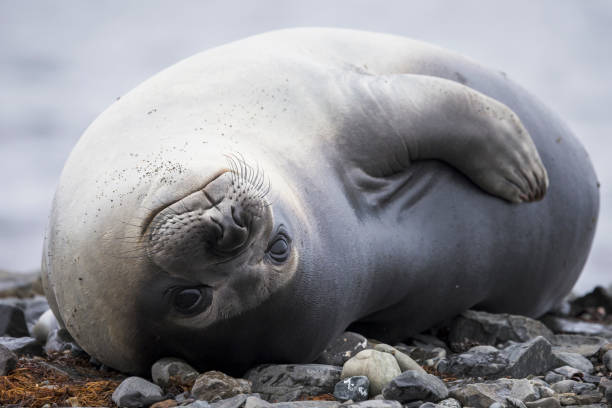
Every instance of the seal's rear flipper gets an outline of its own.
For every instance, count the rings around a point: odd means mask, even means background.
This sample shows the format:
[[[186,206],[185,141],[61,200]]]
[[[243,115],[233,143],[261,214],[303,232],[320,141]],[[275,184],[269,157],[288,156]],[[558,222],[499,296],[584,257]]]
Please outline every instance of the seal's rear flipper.
[[[358,93],[351,99],[356,101],[349,118],[354,124],[347,129],[359,129],[337,136],[341,139],[338,146],[349,160],[373,176],[387,176],[402,170],[415,160],[428,159],[442,160],[459,170],[485,191],[514,203],[540,200],[545,194],[548,184],[548,177],[532,139],[516,114],[505,105],[470,88],[452,81],[428,76],[406,74],[375,76],[356,73],[348,92]],[[354,127],[355,120],[363,122]]]

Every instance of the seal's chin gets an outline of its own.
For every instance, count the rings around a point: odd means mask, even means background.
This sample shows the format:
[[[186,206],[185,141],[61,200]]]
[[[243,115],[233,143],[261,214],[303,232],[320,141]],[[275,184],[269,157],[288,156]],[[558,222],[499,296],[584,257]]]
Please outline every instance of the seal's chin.
[[[227,171],[218,176],[201,189],[190,194],[159,211],[153,218],[145,230],[143,238],[147,255],[154,264],[170,274],[188,275],[230,260],[238,256],[249,248],[266,224],[268,212],[266,200],[254,184],[239,177],[233,171]]]

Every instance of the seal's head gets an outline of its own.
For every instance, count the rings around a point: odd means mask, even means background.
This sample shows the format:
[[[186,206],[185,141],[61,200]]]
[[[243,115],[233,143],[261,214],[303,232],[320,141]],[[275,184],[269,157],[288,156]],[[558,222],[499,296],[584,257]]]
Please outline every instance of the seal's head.
[[[298,201],[280,175],[250,166],[242,159],[230,159],[230,166],[208,165],[205,170],[182,171],[178,179],[169,181],[168,172],[155,176],[143,193],[124,196],[121,205],[82,210],[92,200],[80,194],[64,194],[62,187],[58,191],[47,244],[48,249],[46,283],[47,294],[54,311],[82,347],[105,364],[127,372],[145,373],[156,359],[166,356],[182,357],[200,368],[222,368],[231,372],[238,372],[257,362],[283,359],[295,361],[313,359],[313,354],[296,355],[296,347],[306,326],[313,323],[296,315],[308,309],[294,294],[305,294],[297,277],[302,251],[306,249],[304,214]],[[328,339],[328,334],[313,342],[323,346]],[[127,196],[141,204],[128,206]],[[104,182],[110,190],[119,186]],[[80,223],[80,211],[88,215]],[[305,353],[311,353],[312,347],[303,347]]]

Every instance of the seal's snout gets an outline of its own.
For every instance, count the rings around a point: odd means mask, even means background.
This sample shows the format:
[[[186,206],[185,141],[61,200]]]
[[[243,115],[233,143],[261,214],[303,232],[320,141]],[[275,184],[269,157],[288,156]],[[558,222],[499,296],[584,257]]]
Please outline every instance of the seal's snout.
[[[194,192],[160,211],[152,220],[145,234],[147,254],[152,261],[166,271],[172,273],[195,272],[205,267],[219,263],[240,254],[249,243],[254,234],[260,227],[266,205],[265,201],[247,181],[228,171],[217,177],[202,189]]]

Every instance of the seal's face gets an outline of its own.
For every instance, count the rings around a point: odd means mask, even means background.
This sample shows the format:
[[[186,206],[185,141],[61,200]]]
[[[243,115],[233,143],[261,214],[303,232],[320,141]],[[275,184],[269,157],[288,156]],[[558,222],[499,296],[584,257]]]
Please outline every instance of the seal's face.
[[[202,188],[158,211],[153,212],[142,236],[143,247],[152,269],[165,276],[154,295],[165,308],[165,314],[178,326],[205,328],[220,320],[230,318],[256,306],[267,298],[273,291],[293,274],[297,260],[297,254],[292,245],[293,230],[280,213],[275,217],[266,198],[269,187],[259,175],[234,169],[223,172]]]

